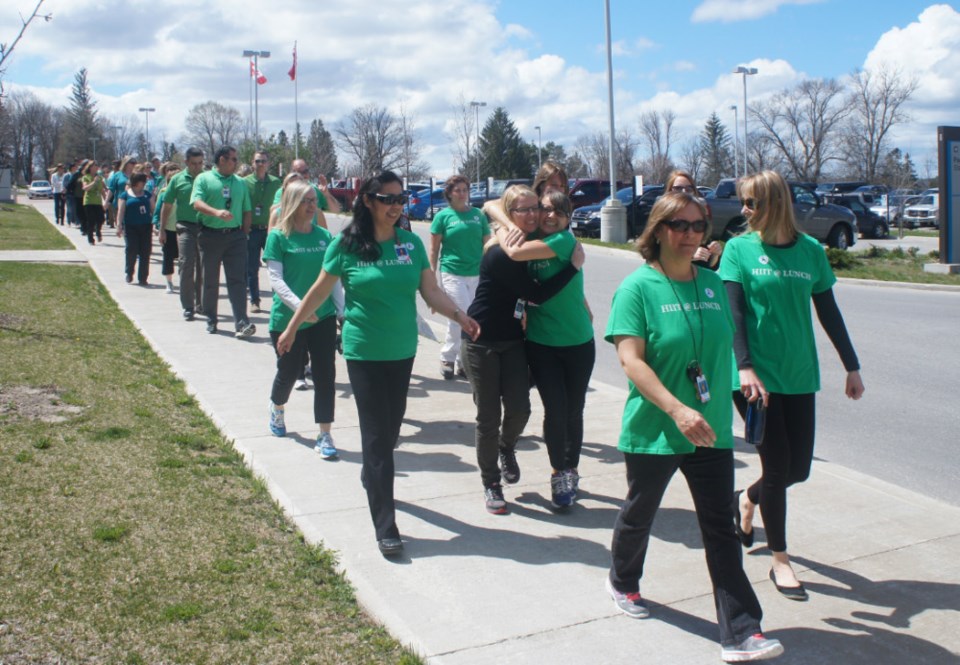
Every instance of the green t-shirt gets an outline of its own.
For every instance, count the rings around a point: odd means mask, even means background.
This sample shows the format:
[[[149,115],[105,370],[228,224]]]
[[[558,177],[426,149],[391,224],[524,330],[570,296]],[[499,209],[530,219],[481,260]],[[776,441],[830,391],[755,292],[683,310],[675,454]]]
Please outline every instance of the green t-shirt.
[[[252,211],[249,191],[244,181],[234,174],[227,176],[222,176],[215,168],[198,175],[194,180],[193,189],[190,199],[190,205],[199,200],[219,210],[227,209],[227,200],[229,196],[229,209],[233,216],[229,222],[219,218],[198,213],[196,218],[204,226],[217,229],[230,228],[236,228],[241,226],[243,213]]]
[[[527,307],[527,339],[539,344],[556,347],[582,345],[593,339],[593,328],[585,302],[583,273],[581,269],[558,294],[540,305]],[[546,236],[542,240],[557,254],[554,258],[530,261],[528,267],[530,273],[538,282],[543,283],[561,271],[569,263],[577,242],[575,237],[567,230]]]
[[[168,184],[166,202],[175,206],[176,221],[197,222],[197,213],[191,205],[191,196],[195,177],[190,175],[188,171],[184,169],[175,174]]]
[[[269,174],[262,180],[258,179],[255,173],[249,175],[244,178],[250,193],[251,203],[253,209],[252,222],[252,227],[266,227],[269,223],[270,211],[275,195],[279,192],[283,182],[275,176]]]
[[[431,224],[430,233],[442,236],[440,259],[440,272],[462,276],[478,276],[480,264],[483,253],[483,237],[490,234],[489,224],[484,213],[476,208],[470,208],[464,212],[459,212],[449,206],[437,213]]]
[[[715,448],[732,448],[732,356],[733,324],[725,289],[719,277],[710,270],[699,270],[695,281],[672,282],[649,265],[644,265],[625,278],[615,293],[604,339],[612,343],[615,336],[634,336],[645,340],[645,361],[670,393],[684,404],[700,412],[717,435]],[[670,416],[641,395],[633,383],[629,381],[629,392],[623,415],[618,449],[624,452],[650,454],[682,454],[694,452],[695,447],[679,430]],[[687,365],[698,358],[712,398],[705,405],[699,401],[695,385],[687,376]]]
[[[750,354],[754,369],[768,391],[783,394],[804,394],[818,391],[820,387],[819,365],[811,315],[811,296],[831,289],[836,280],[824,250],[818,241],[803,233],[790,247],[777,247],[762,243],[758,234],[754,232],[733,239],[725,246],[719,271],[722,280],[740,283],[744,291],[746,306],[744,322]]]
[[[98,178],[92,187],[84,192],[82,201],[84,205],[102,205],[102,196],[105,186],[102,178]],[[98,176],[84,175],[81,181],[84,187],[95,180]]]
[[[264,261],[277,261],[283,264],[283,280],[294,294],[302,299],[314,283],[322,270],[326,252],[332,241],[332,233],[314,224],[309,233],[292,232],[288,238],[278,229],[273,229],[267,236],[263,257]],[[269,330],[280,332],[284,331],[295,313],[274,293],[269,326]],[[319,321],[336,314],[336,309],[332,298],[328,297],[315,312]],[[315,323],[305,323],[298,327],[298,331],[311,326]]]
[[[341,242],[344,236],[338,235],[328,249],[323,267],[329,274],[337,276],[342,280],[345,295],[344,322],[342,333],[344,357],[349,360],[400,360],[415,356],[417,346],[416,297],[423,270],[429,270],[429,261],[422,242],[416,234],[398,228],[396,232],[397,244],[392,239],[381,243],[381,259],[372,262],[362,261],[356,254],[344,252]]]

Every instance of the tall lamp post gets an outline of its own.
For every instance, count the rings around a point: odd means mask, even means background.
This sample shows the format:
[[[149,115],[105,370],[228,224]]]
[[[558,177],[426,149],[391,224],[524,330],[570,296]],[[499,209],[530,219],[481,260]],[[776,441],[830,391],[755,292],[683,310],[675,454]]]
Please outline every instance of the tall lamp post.
[[[626,242],[627,238],[626,217],[626,211],[621,201],[615,196],[617,175],[615,170],[614,141],[615,134],[612,56],[610,6],[609,0],[605,0],[605,18],[609,119],[609,156],[610,194],[605,205],[601,209],[601,239],[606,242]]]
[[[540,126],[536,126],[534,129],[538,132],[538,171],[542,166],[542,135]]]
[[[119,131],[124,127],[117,125],[111,126],[113,132],[114,138],[115,158],[119,160],[122,156],[120,152],[119,141]]]
[[[90,141],[93,145],[93,159],[96,163],[97,159],[97,152],[96,148],[97,142],[101,139],[97,137],[94,137],[89,139]]]
[[[738,121],[738,109],[737,105],[732,105],[728,108],[734,112],[735,119],[734,121],[735,131],[734,156],[735,178],[739,178],[738,169],[739,171],[738,158],[739,130]]]
[[[479,127],[479,107],[486,107],[486,102],[476,101],[471,101],[469,105],[475,109],[476,121],[476,147],[475,145],[476,157],[477,183],[479,187],[480,179],[480,164],[479,141],[480,134]]]
[[[149,154],[150,150],[149,133],[149,113],[157,111],[152,107],[140,107],[139,111],[144,113],[145,117],[145,136],[146,148],[147,154],[145,155],[145,159],[149,160],[150,156]]]
[[[743,171],[745,176],[748,171],[748,132],[747,123],[748,117],[747,92],[747,76],[752,75],[756,75],[759,71],[755,68],[742,66],[738,66],[733,72],[735,74],[742,74],[743,78],[743,98],[744,116],[743,120],[744,130],[744,147],[743,149],[744,165]]]
[[[258,90],[259,84],[255,81],[252,86],[254,90],[254,122],[255,148],[259,150],[259,129],[258,106]],[[254,69],[250,76],[255,76],[259,69],[258,64],[259,58],[270,58],[270,51],[256,50],[243,50],[242,56],[248,58],[253,57]]]

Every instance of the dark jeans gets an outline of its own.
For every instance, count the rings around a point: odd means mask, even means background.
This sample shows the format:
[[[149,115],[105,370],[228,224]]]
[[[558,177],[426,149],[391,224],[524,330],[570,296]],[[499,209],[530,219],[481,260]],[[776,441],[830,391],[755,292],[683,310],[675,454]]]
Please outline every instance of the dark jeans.
[[[612,545],[612,562],[610,580],[613,587],[622,593],[631,593],[639,590],[652,525],[664,493],[674,473],[679,469],[685,477],[692,496],[702,537],[708,569],[711,578],[722,644],[726,646],[736,644],[761,631],[762,609],[742,566],[742,550],[733,526],[733,451],[698,447],[693,453],[680,455],[625,454],[628,488],[628,494],[615,523]]]
[[[762,477],[747,489],[748,498],[752,503],[759,504],[768,545],[773,552],[785,552],[787,548],[785,529],[787,507],[786,489],[794,484],[804,482],[809,476],[813,457],[815,428],[815,393],[792,395],[769,393],[764,439],[757,450],[762,464]],[[741,415],[745,415],[746,401],[740,392],[734,392],[734,402]]]
[[[68,225],[74,225],[79,223],[77,216],[77,205],[76,198],[66,193],[63,195],[66,209],[66,220]]]
[[[65,194],[61,192],[53,195],[54,203],[55,220],[58,225],[63,225],[65,209]]]
[[[83,234],[87,236],[88,240],[92,241],[95,235],[101,237],[101,231],[104,221],[103,206],[98,204],[83,205],[83,217],[81,221]]]
[[[138,282],[145,283],[148,279],[150,259],[152,247],[152,236],[153,228],[151,224],[124,225],[125,245],[125,273],[128,278],[132,278],[137,261],[139,258],[139,265],[137,273]]]
[[[199,236],[199,224],[189,222],[177,221],[178,258],[178,269],[180,280],[180,294],[181,308],[193,311],[202,309],[201,302],[203,278],[202,262],[200,256],[198,234]]]
[[[174,265],[179,256],[179,246],[178,233],[174,230],[165,231],[164,240],[162,244],[162,274],[168,277],[173,275],[174,271]]]
[[[500,450],[513,450],[519,437],[527,423],[531,412],[529,397],[529,379],[524,340],[512,341],[475,343],[464,339],[461,345],[461,363],[472,386],[474,402],[477,408],[475,438],[477,459],[484,487],[502,481],[498,460]]]
[[[266,227],[252,227],[247,242],[247,283],[249,292],[250,302],[259,305],[260,301],[259,278],[259,273],[261,261],[261,253],[264,248],[267,234]]]
[[[301,375],[309,351],[314,387],[314,417],[316,423],[331,423],[334,419],[336,365],[335,360],[336,352],[335,347],[337,327],[335,316],[330,316],[309,327],[298,331],[291,349],[277,359],[277,369],[271,393],[271,401],[278,406],[286,404],[296,381]],[[282,331],[271,331],[270,335],[275,349]]]
[[[595,346],[593,339],[579,346],[555,347],[547,346],[528,341],[526,347],[528,362],[544,407],[543,434],[551,465],[555,471],[577,468],[583,443],[583,413],[586,394],[595,359]]]
[[[226,283],[228,297],[231,307],[235,326],[238,330],[242,323],[248,322],[245,294],[245,281],[247,253],[246,246],[246,236],[239,227],[222,234],[219,229],[200,228],[199,243],[203,273],[203,305],[204,315],[210,323],[217,323],[220,273],[222,265]]]
[[[347,360],[348,373],[358,413],[361,437],[362,455],[361,481],[367,493],[368,504],[377,540],[400,537],[396,524],[394,496],[394,463],[393,454],[405,411],[408,389],[414,358],[394,361],[375,361]]]

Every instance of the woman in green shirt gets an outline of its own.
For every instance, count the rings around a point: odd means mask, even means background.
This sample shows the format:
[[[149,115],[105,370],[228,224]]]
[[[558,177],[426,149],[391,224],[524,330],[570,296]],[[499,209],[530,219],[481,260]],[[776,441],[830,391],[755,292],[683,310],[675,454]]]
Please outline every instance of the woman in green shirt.
[[[338,278],[343,283],[345,302],[342,336],[343,352],[359,418],[362,452],[361,480],[364,485],[380,551],[386,556],[400,555],[404,547],[395,521],[393,452],[405,412],[407,391],[418,341],[415,294],[419,292],[429,307],[456,321],[473,340],[479,335],[479,326],[441,290],[432,271],[422,242],[416,234],[396,227],[405,202],[401,178],[387,170],[363,183],[353,209],[353,218],[326,251],[323,268],[275,344],[280,355],[290,351],[300,328],[329,296]]]
[[[91,160],[85,167],[81,181],[83,193],[83,204],[85,227],[81,231],[87,236],[89,244],[95,244],[94,235],[97,241],[102,241],[102,228],[104,221],[103,198],[104,182],[99,172],[99,167],[96,161]]]
[[[667,486],[677,470],[684,474],[692,495],[713,588],[724,661],[728,662],[772,657],[784,652],[780,642],[762,637],[760,604],[742,567],[742,557],[733,524],[733,451],[730,347],[734,333],[723,284],[715,273],[695,267],[691,259],[709,230],[706,208],[694,195],[668,192],[655,203],[637,247],[647,263],[628,276],[615,293],[604,339],[614,344],[630,385],[618,448],[624,453],[629,491],[616,520],[612,542],[612,563],[606,586],[618,609],[632,618],[646,618],[650,613],[639,591],[652,524]]]

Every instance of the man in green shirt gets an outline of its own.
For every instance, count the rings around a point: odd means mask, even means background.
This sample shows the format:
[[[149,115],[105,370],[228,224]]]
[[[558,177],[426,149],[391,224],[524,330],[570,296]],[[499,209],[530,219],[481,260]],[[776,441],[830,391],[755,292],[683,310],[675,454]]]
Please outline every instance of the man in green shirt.
[[[194,180],[203,170],[204,162],[204,152],[198,148],[192,147],[186,151],[186,169],[178,172],[168,183],[161,211],[161,228],[166,228],[170,215],[176,212],[176,230],[178,242],[178,270],[180,281],[180,298],[184,320],[192,321],[196,313],[202,311],[201,298],[203,281],[198,240],[199,227],[197,221],[197,214],[190,202]]]
[[[252,223],[252,207],[246,183],[235,174],[238,165],[237,150],[231,146],[222,146],[215,154],[215,168],[197,176],[194,181],[190,202],[196,212],[199,225],[199,245],[204,274],[203,309],[208,321],[207,332],[214,335],[217,331],[217,315],[220,270],[222,265],[235,324],[235,336],[239,339],[250,338],[257,329],[247,318],[245,278],[247,257],[247,235]]]
[[[265,246],[269,221],[271,205],[275,196],[280,190],[282,182],[279,178],[268,173],[271,162],[266,152],[257,151],[254,156],[254,172],[244,178],[250,193],[252,208],[252,223],[247,242],[247,283],[252,313],[260,312],[259,272],[261,261],[261,253]]]

